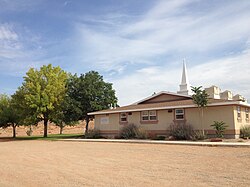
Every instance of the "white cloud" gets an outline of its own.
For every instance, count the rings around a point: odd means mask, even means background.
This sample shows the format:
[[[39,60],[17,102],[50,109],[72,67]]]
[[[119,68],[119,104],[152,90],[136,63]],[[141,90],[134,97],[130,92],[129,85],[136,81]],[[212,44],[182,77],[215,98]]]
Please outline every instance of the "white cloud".
[[[39,67],[46,61],[38,59],[44,55],[44,50],[39,47],[40,38],[30,32],[26,28],[22,28],[13,24],[8,23],[0,24],[0,73],[2,74],[20,77],[24,75],[27,70],[31,67]]]
[[[87,69],[93,69],[108,75],[108,81],[113,82],[121,105],[129,104],[162,90],[171,91],[177,91],[181,76],[182,58],[186,57],[188,61],[188,69],[190,82],[194,85],[200,85],[209,86],[214,84],[219,86],[223,89],[228,89],[250,98],[250,91],[248,86],[249,74],[250,44],[250,26],[249,22],[250,12],[250,1],[209,1],[189,0],[163,1],[155,1],[155,6],[143,14],[126,14],[126,11],[117,11],[103,15],[95,16],[80,14],[70,14],[70,23],[75,22],[75,35],[68,39],[63,46],[57,47],[64,51],[74,51],[74,56],[67,54],[71,61],[61,59],[72,73],[82,73]],[[51,39],[52,44],[47,48],[43,48],[42,41],[45,37],[41,38],[35,34],[28,31],[17,29],[16,25],[0,24],[0,73],[23,75],[29,67],[37,67],[48,62],[48,58],[57,61],[59,57],[54,54],[53,48],[59,46],[61,42]],[[23,3],[8,1],[1,1],[0,6],[5,7],[3,11],[21,11],[29,9],[34,10],[42,1],[35,2],[28,0]],[[69,1],[63,1],[67,6]]]
[[[249,61],[250,57],[250,48],[237,55],[232,57],[227,57],[220,59],[211,61],[201,65],[194,67],[190,69],[190,80],[193,84],[198,85],[203,85],[207,87],[214,84],[220,86],[224,90],[231,90],[235,94],[241,94],[249,99],[250,99],[250,89],[249,85],[250,77]]]
[[[18,39],[18,37],[16,33],[15,33],[11,27],[12,26],[5,24],[7,25],[0,25],[0,40],[14,40],[14,41]]]
[[[86,25],[78,24],[77,29],[81,33],[82,45],[82,55],[85,60],[94,63],[96,67],[100,67],[105,70],[114,70],[128,62],[138,63],[159,64],[163,62],[160,56],[177,55],[181,58],[186,55],[190,56],[195,55],[211,55],[229,46],[233,46],[244,41],[250,37],[249,13],[250,2],[238,3],[232,2],[225,4],[220,4],[203,12],[198,9],[190,10],[193,5],[200,1],[191,1],[184,0],[180,1],[161,1],[158,3],[144,15],[140,15],[135,19],[127,18],[129,22],[122,19],[124,17],[118,17],[122,20],[118,23],[116,15],[114,18],[110,15],[105,19],[105,17],[88,19],[95,24],[87,28]],[[153,60],[158,58],[158,62]],[[95,23],[99,23],[97,26]]]
[[[220,87],[222,91],[227,90],[233,91],[233,94],[241,94],[250,100],[250,89],[249,85],[250,77],[249,61],[250,57],[250,48],[234,57],[227,57],[216,60],[209,61],[199,65],[190,67],[187,62],[188,73],[190,84],[194,86],[198,86],[202,85],[204,88],[209,86],[216,85]],[[179,66],[171,68],[171,69],[167,66],[156,67],[154,66],[141,69],[127,76],[121,77],[110,81],[114,83],[114,88],[116,89],[119,100],[119,105],[125,105],[133,103],[141,99],[149,96],[155,92],[164,91],[178,92],[181,79],[182,67],[181,62],[179,62]]]
[[[170,70],[167,66],[161,67],[152,66],[154,67],[149,67],[140,69],[133,73],[131,73],[123,77],[116,77],[109,82],[113,82],[113,85],[116,91],[120,106],[121,105],[125,105],[130,104],[149,96],[153,94],[154,92],[167,91],[175,92],[178,88],[178,85],[181,78],[181,70],[182,72],[181,65],[179,69],[174,68]]]
[[[111,75],[110,82],[113,82],[121,105],[132,103],[139,99],[146,97],[156,91],[166,90],[171,91],[177,91],[181,76],[181,61],[183,57],[187,57],[189,61],[188,65],[189,69],[190,80],[193,85],[200,85],[209,86],[215,84],[225,89],[231,90],[235,93],[239,93],[250,98],[250,91],[248,87],[249,74],[250,74],[248,66],[249,53],[250,26],[249,22],[250,12],[250,1],[244,1],[240,2],[234,1],[207,3],[206,1],[192,0],[183,0],[179,1],[160,1],[143,15],[139,15],[133,19],[128,17],[124,21],[123,16],[119,17],[121,21],[118,21],[116,16],[109,15],[109,17],[93,17],[89,20],[94,25],[87,28],[86,24],[78,23],[77,28],[81,36],[82,46],[81,45],[83,59],[88,62],[92,62],[97,70],[106,71],[119,72]]]
[[[167,8],[166,11],[161,10],[168,6],[169,2],[165,1],[158,6],[157,6],[144,17],[141,21],[131,24],[124,28],[126,34],[130,35],[134,35],[138,38],[143,39],[150,43],[156,43],[161,45],[162,49],[162,53],[176,52],[180,51],[193,52],[199,52],[211,50],[218,47],[218,45],[224,45],[244,38],[247,34],[248,37],[250,32],[249,18],[250,14],[246,7],[250,8],[250,4],[238,5],[239,6],[225,5],[222,9],[222,7],[214,9],[209,12],[204,12],[198,15],[192,12],[184,12],[185,5],[193,3],[190,1],[181,1],[184,3],[179,3],[170,13]]]
[[[19,49],[20,51],[21,45],[19,42],[19,39],[18,34],[14,30],[12,25],[8,24],[0,24],[0,58],[11,58],[19,56],[20,54]]]
[[[146,15],[146,17],[150,19],[154,18],[155,19],[160,18],[164,18],[166,14],[167,15],[171,15],[175,14],[181,9],[187,5],[192,3],[196,1],[197,3],[197,0],[187,0],[169,1],[162,0],[157,3],[156,4]]]

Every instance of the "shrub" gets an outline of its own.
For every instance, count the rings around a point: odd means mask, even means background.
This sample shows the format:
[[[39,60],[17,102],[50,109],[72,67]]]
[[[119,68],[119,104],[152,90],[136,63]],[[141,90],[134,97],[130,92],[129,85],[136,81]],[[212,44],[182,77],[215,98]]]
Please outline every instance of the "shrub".
[[[207,138],[207,135],[202,133],[204,132],[200,130],[196,130],[198,131],[194,131],[193,136],[193,140],[203,140]]]
[[[250,126],[242,126],[240,129],[240,137],[243,138],[250,138]]]
[[[223,138],[224,136],[225,129],[228,127],[225,123],[226,122],[220,121],[221,122],[217,121],[215,121],[213,122],[215,123],[210,126],[212,127],[216,130],[216,134],[218,138]]]
[[[121,129],[119,137],[125,139],[147,139],[148,136],[146,131],[142,128],[135,126],[137,125],[132,124],[128,124],[128,125],[123,126],[123,128]]]
[[[31,136],[33,132],[33,130],[31,128],[26,131],[27,136]]]
[[[136,138],[138,130],[138,127],[136,125],[132,124],[127,124],[129,125],[124,125],[121,130],[120,133],[120,137],[126,139],[131,139]]]
[[[102,138],[101,133],[100,135],[100,130],[98,129],[90,129],[92,130],[87,130],[89,131],[85,134],[85,138],[90,139],[95,139]]]
[[[169,130],[169,135],[173,137],[175,138],[173,139],[180,140],[188,140],[192,139],[194,131],[193,130],[192,126],[188,124],[171,124]]]
[[[135,134],[136,132],[136,137],[134,138],[141,139],[147,139],[148,138],[148,134],[147,133],[144,129],[139,127],[139,129],[138,127],[136,131]]]

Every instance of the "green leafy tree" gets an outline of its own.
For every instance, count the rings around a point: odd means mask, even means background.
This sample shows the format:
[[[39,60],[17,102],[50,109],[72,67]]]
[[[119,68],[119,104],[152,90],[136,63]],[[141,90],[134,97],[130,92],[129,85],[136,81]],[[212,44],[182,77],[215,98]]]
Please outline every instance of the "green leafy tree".
[[[13,130],[13,138],[17,137],[16,136],[16,127],[20,125],[22,121],[23,115],[22,117],[22,112],[23,112],[16,102],[16,100],[6,95],[0,95],[0,127],[6,128],[10,126],[11,126]]]
[[[51,64],[42,66],[39,70],[32,68],[27,72],[24,78],[24,82],[22,87],[25,100],[27,107],[30,109],[31,113],[30,119],[35,118],[39,121],[44,121],[44,137],[47,137],[48,122],[53,120],[53,118],[60,109],[60,105],[64,99],[66,92],[66,87],[67,73],[63,71],[60,67],[53,67]]]
[[[68,89],[64,98],[64,99],[59,107],[60,108],[59,111],[53,114],[54,115],[53,118],[52,122],[54,122],[56,126],[58,126],[60,129],[60,134],[64,133],[63,132],[64,127],[69,126],[73,126],[79,123],[78,120],[81,116],[81,111],[77,106],[78,102],[74,99],[69,96],[69,95],[73,94],[68,91],[72,90],[71,91],[74,89]],[[72,82],[72,81],[76,80],[77,77],[70,74],[68,74],[68,78],[67,80],[66,87],[70,87],[69,86]]]
[[[64,111],[60,111],[58,112],[54,115],[52,120],[51,120],[55,125],[59,127],[60,131],[58,132],[61,134],[63,134],[63,129],[67,126],[73,126],[77,124],[79,122],[71,121],[67,121],[66,117],[63,112]]]
[[[75,109],[74,105],[71,104],[71,102],[70,98],[66,96],[61,104],[60,108],[57,112],[53,114],[52,122],[54,122],[54,124],[60,128],[60,132],[58,133],[62,134],[63,132],[64,127],[69,126],[73,126],[79,123],[78,122],[78,121],[73,119],[72,116],[76,114],[74,113],[78,113],[77,112]]]
[[[228,127],[225,122],[222,121],[218,122],[220,121],[215,121],[213,122],[215,123],[210,126],[212,127],[216,130],[216,134],[218,138],[223,138],[224,137],[224,133],[227,127]]]
[[[198,107],[199,109],[200,117],[202,132],[203,136],[205,134],[203,126],[204,109],[207,106],[208,102],[208,96],[209,96],[206,92],[205,90],[202,90],[202,86],[198,86],[200,87],[192,87],[192,89],[190,90],[192,90],[194,94],[192,95],[193,101]]]
[[[38,123],[39,121],[37,117],[37,116],[34,115],[36,110],[36,109],[29,107],[29,106],[25,99],[25,95],[27,95],[27,88],[26,90],[24,86],[22,86],[17,89],[17,90],[12,96],[12,103],[14,108],[15,106],[15,109],[18,109],[18,112],[21,117],[21,123],[24,125],[28,125],[30,126]]]
[[[88,131],[88,125],[90,120],[93,120],[93,116],[86,115],[90,112],[106,109],[110,108],[110,106],[115,106],[117,103],[117,99],[115,95],[115,91],[112,87],[112,84],[104,81],[102,76],[98,72],[94,71],[91,71],[85,74],[82,74],[78,77],[77,75],[71,76],[68,82],[68,90],[67,94],[70,98],[70,102],[73,107],[74,105],[74,113],[70,115],[72,120],[85,120],[86,124],[85,133],[89,132]]]

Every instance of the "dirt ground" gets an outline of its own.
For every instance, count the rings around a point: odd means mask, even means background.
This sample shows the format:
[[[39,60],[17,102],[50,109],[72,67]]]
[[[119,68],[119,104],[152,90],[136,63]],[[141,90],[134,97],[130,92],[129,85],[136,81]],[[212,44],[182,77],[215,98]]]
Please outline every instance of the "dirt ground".
[[[39,141],[27,140],[25,141],[18,141],[0,142],[0,147],[1,151],[0,158],[0,187],[11,186],[104,186],[116,187],[135,186],[149,187],[152,186],[250,186],[250,148],[244,148],[201,147],[195,146],[159,145],[137,144],[78,142],[52,141]]]

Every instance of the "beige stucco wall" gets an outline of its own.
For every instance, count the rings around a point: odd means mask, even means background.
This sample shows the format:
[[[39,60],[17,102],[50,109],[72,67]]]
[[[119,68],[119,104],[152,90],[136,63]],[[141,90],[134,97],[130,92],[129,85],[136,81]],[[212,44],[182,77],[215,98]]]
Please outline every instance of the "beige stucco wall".
[[[98,129],[102,131],[115,131],[119,130],[119,115],[118,113],[116,114],[100,115],[96,115],[95,118],[95,129]],[[109,119],[109,123],[107,124],[101,124],[101,118],[104,117],[108,117]]]
[[[238,129],[242,128],[240,127],[246,125],[250,125],[250,121],[246,119],[246,113],[245,111],[246,107],[241,106],[241,118],[238,118],[237,115],[237,106],[235,106],[233,107],[234,111],[234,122],[236,126],[236,129],[240,130]],[[249,113],[250,112],[250,108],[247,109],[249,109]],[[250,117],[250,113],[249,114]]]
[[[234,133],[235,125],[236,123],[237,127],[235,128],[240,128],[241,124],[237,121],[237,115],[236,106],[217,106],[215,107],[208,107],[204,109],[203,126],[204,130],[212,130],[211,124],[215,121],[224,121],[228,125],[227,130],[230,130],[230,134]],[[148,131],[165,131],[168,129],[169,125],[174,123],[174,116],[175,112],[174,110],[170,113],[166,110],[157,110],[157,123],[141,123],[141,116],[140,112],[132,112],[132,115],[128,115],[128,124],[132,123],[139,126]],[[107,133],[118,132],[125,124],[120,124],[120,114],[116,114],[102,115],[95,115],[95,128]],[[191,125],[197,130],[201,130],[201,123],[199,115],[199,108],[185,108],[185,115],[186,123]],[[109,117],[109,124],[101,124],[100,121],[102,117]],[[242,110],[242,121],[246,120],[245,119],[245,114]],[[243,106],[242,109],[243,111]]]
[[[157,111],[158,122],[157,124],[153,123],[141,124],[141,116],[140,112],[132,112],[132,115],[128,115],[128,124],[132,123],[145,129],[146,130],[166,130],[170,123],[173,123],[173,114],[174,110],[172,113],[168,113],[167,110],[159,110],[161,111]],[[124,124],[120,123],[119,119],[120,117],[118,113],[117,114],[101,115],[96,115],[95,118],[95,129],[98,129],[102,131],[116,131],[123,127]],[[101,124],[101,118],[103,117],[108,117],[109,119],[109,124]]]
[[[213,121],[223,121],[229,126],[228,129],[234,129],[234,119],[233,106],[218,106],[214,107],[206,107],[204,110],[203,123],[203,128],[206,129],[212,129],[211,125],[215,122]],[[194,128],[195,129],[201,129],[201,119],[199,116],[199,109],[197,108],[189,108],[185,110],[187,122],[187,123],[191,124]]]
[[[158,122],[156,123],[149,123],[151,122],[145,123],[141,123],[141,116],[140,112],[133,112],[131,116],[130,114],[128,118],[128,123],[132,123],[136,125],[141,127],[146,130],[166,130],[169,125],[169,124],[173,122],[173,113],[168,113],[167,110],[158,110],[157,112]]]

